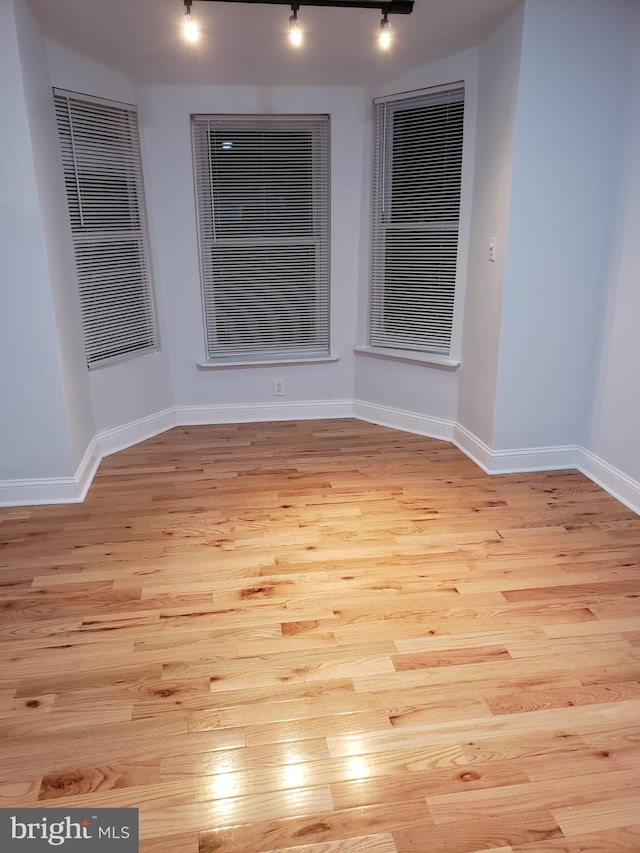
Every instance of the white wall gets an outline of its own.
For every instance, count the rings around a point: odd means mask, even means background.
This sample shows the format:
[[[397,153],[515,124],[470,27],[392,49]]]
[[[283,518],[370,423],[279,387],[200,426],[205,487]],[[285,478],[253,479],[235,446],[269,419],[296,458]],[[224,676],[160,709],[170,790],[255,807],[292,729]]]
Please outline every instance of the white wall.
[[[66,412],[74,472],[84,455],[94,434],[88,375],[84,357],[79,298],[76,283],[72,244],[55,118],[44,39],[25,2],[16,5],[16,19],[27,109],[48,266],[62,373]]]
[[[174,403],[179,406],[250,405],[297,401],[348,400],[353,396],[352,345],[359,255],[361,162],[363,131],[363,103],[360,89],[227,86],[146,86],[140,91],[140,116],[155,276],[165,321],[165,340],[169,350]],[[294,113],[331,114],[331,283],[332,291],[331,350],[341,358],[335,363],[202,370],[195,366],[205,358],[190,133],[191,113]],[[273,399],[273,378],[285,379],[285,397]]]
[[[609,300],[605,318],[601,364],[594,392],[594,399],[588,449],[609,464],[640,483],[640,336],[637,331],[640,314],[640,158],[637,154],[640,150],[640,4],[635,12],[632,53],[636,61],[630,72],[628,89],[624,90],[628,120],[626,144],[621,160],[619,212],[614,221],[613,249],[610,276]]]
[[[522,5],[507,18],[479,48],[478,99],[472,217],[459,396],[458,423],[487,445],[492,447],[504,276],[513,157],[513,148],[524,14]],[[488,245],[491,237],[497,238],[497,254],[495,262],[488,260]]]
[[[92,370],[89,374],[92,419],[98,433],[157,413],[173,405],[168,356],[163,324],[164,313],[159,310],[161,348],[159,352],[134,357]],[[130,104],[138,104],[138,91],[134,82],[124,74],[92,60],[61,45],[49,40],[47,44],[48,63],[52,85],[59,88]],[[150,182],[143,159],[143,170],[146,186]],[[73,285],[76,289],[74,274]]]
[[[526,6],[518,101],[495,416],[494,449],[564,446],[583,443],[590,406],[610,249],[614,233],[616,171],[621,149],[625,86],[634,0],[528,0]]]
[[[23,75],[20,57],[13,0],[0,0],[0,103],[2,107],[2,131],[0,135],[0,480],[58,477],[70,477],[75,471],[67,430],[65,396],[49,275],[45,231],[42,218]]]
[[[61,44],[50,39],[46,39],[46,47],[49,71],[53,86],[84,94],[89,94],[130,104],[136,104],[137,91],[135,82],[122,72],[102,64]]]
[[[360,217],[367,234],[360,247],[358,344],[367,345],[367,331],[366,322],[370,264],[369,224],[371,220],[370,179],[372,168],[372,100],[376,97],[461,81],[465,83],[465,132],[458,274],[461,297],[458,309],[462,318],[470,234],[474,166],[477,89],[477,50],[473,49],[416,69],[384,86],[366,93],[366,110],[367,122],[363,153],[364,179]],[[384,359],[376,356],[357,354],[355,368],[355,398],[380,406],[409,411],[417,414],[452,422],[456,419],[458,400],[459,372],[426,364]]]

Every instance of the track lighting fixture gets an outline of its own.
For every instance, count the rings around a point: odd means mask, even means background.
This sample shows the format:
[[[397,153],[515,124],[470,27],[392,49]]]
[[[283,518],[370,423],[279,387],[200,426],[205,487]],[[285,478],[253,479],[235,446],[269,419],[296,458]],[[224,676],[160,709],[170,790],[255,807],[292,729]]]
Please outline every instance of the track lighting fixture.
[[[386,12],[383,12],[383,17],[380,23],[379,44],[381,48],[385,50],[389,48],[391,44],[391,33],[390,26]]]
[[[291,7],[292,14],[289,19],[289,38],[292,45],[296,47],[300,46],[302,42],[302,31],[298,19],[297,14],[299,6],[298,4],[292,4]]]
[[[183,30],[183,34],[186,40],[193,43],[199,40],[199,32],[197,24],[192,20],[191,13],[191,3],[185,3],[185,8]]]
[[[413,11],[414,0],[364,0],[300,0],[292,3],[291,0],[214,0],[214,2],[230,2],[253,3],[268,5],[285,5],[290,6],[292,14],[289,18],[289,39],[292,45],[299,47],[302,42],[302,32],[297,14],[299,9],[302,5],[332,8],[359,8],[375,10],[379,10],[382,14],[379,33],[379,44],[381,48],[386,50],[390,47],[392,39],[388,15],[393,14],[409,14]],[[197,41],[199,37],[198,25],[191,19],[191,6],[194,0],[183,0],[185,9],[184,16],[184,35],[187,40],[193,42]]]

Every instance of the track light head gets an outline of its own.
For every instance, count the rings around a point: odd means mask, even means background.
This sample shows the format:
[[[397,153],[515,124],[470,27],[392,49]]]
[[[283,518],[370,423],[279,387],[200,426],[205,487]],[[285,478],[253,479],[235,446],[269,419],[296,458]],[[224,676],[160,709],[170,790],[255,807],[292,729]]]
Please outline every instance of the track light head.
[[[291,7],[292,14],[289,19],[289,39],[291,44],[296,47],[300,46],[302,42],[302,31],[298,19],[297,14],[299,6],[294,3]]]
[[[191,3],[185,2],[185,7],[183,29],[183,34],[185,39],[190,42],[193,43],[197,42],[199,38],[199,31],[197,23],[191,19]]]
[[[383,17],[380,23],[379,46],[384,50],[388,49],[391,44],[391,31],[388,19],[387,12],[383,12]]]

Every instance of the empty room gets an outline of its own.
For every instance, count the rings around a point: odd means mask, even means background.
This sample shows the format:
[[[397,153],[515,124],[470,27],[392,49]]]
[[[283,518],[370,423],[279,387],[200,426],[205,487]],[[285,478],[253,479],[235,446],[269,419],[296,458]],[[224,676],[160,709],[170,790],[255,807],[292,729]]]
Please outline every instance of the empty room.
[[[640,58],[640,0],[109,0],[0,0],[0,849],[10,851],[56,848],[151,853],[638,853],[640,849]]]

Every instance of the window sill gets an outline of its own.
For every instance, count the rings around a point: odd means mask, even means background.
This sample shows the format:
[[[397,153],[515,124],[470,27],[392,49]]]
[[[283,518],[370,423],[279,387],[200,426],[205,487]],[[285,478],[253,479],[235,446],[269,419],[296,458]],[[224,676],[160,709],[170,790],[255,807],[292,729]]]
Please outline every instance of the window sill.
[[[199,370],[209,370],[233,368],[249,368],[305,364],[328,363],[337,362],[341,356],[333,355],[321,355],[323,356],[293,357],[290,358],[285,356],[269,360],[265,359],[259,360],[214,360],[198,362],[196,364]]]
[[[397,360],[406,362],[426,364],[448,370],[457,370],[462,362],[449,356],[440,355],[432,353],[422,353],[418,352],[367,346],[358,346],[353,348],[356,354],[381,358]]]

